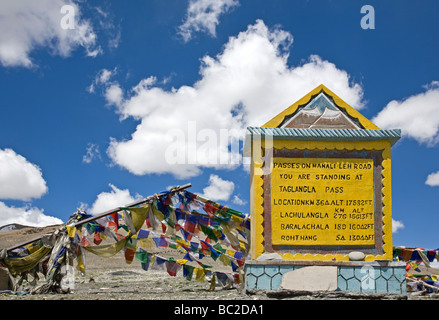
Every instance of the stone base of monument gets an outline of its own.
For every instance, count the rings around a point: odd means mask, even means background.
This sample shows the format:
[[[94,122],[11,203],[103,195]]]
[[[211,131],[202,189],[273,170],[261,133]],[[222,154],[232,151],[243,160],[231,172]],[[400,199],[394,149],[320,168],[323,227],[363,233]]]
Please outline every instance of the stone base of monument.
[[[245,286],[246,290],[280,290],[284,289],[288,290],[307,291],[340,291],[370,294],[375,293],[395,294],[404,295],[407,293],[406,288],[406,276],[405,263],[384,260],[376,261],[292,261],[276,260],[262,261],[252,260],[246,262],[245,269]]]

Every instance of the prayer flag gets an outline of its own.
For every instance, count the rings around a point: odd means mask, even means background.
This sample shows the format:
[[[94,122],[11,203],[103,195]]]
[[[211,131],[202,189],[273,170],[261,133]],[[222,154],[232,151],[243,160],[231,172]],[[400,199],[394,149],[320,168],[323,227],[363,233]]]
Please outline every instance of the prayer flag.
[[[156,244],[158,248],[159,247],[167,247],[168,245],[168,244],[165,238],[163,237],[156,237],[152,238]]]
[[[165,263],[167,260],[156,255],[155,254],[154,259],[150,267],[151,269],[158,270],[164,270],[165,268]]]
[[[169,260],[165,262],[166,268],[167,271],[169,275],[174,276],[176,276],[177,272],[180,270],[181,266],[180,264],[175,261],[171,261]]]
[[[219,258],[219,259],[224,265],[225,266],[231,265],[230,264],[231,260],[232,259],[227,256],[228,255],[222,254]]]
[[[110,214],[110,215],[114,222],[116,226],[117,229],[119,227],[118,218],[118,213],[116,212],[117,213]]]
[[[176,261],[178,264],[183,265],[187,263],[188,261],[189,260],[182,258],[184,259],[180,259]]]
[[[215,290],[216,280],[216,274],[214,273],[213,272],[210,286],[209,291],[213,291]]]
[[[85,271],[85,267],[83,261],[82,256],[83,255],[79,254],[77,256],[77,270],[78,270],[82,273],[86,272]]]
[[[131,264],[133,260],[135,252],[135,251],[129,248],[125,248],[125,254],[124,252],[125,259],[127,264]]]
[[[214,245],[213,248],[215,248],[215,249],[223,254],[226,253],[226,249],[223,249],[220,244],[221,243],[218,243]]]
[[[201,282],[204,281],[205,277],[205,270],[202,268],[195,268],[196,280]]]
[[[223,254],[212,247],[210,251],[211,252],[210,256],[211,254],[212,259],[216,261],[218,257],[222,255]]]
[[[139,251],[135,253],[135,258],[141,262],[141,266],[143,270],[147,271],[149,267],[152,258],[152,254],[151,254],[146,251],[142,249],[139,249]]]
[[[141,229],[140,229],[137,235],[137,238],[140,239],[144,238],[148,238],[148,237],[150,233],[150,231],[149,230]]]
[[[67,225],[66,227],[67,229],[69,238],[74,238],[74,237],[76,231],[76,227],[71,226]]]
[[[184,265],[183,266],[183,275],[189,282],[192,278],[194,269],[196,268],[194,267],[186,264]]]
[[[95,232],[94,237],[94,238],[93,242],[97,245],[99,245],[102,241],[101,236],[100,238],[100,234],[99,232]]]
[[[90,244],[87,238],[88,237],[83,236],[81,239],[80,244],[83,246],[89,246]]]
[[[200,240],[201,247],[201,251],[205,254],[209,254],[208,251],[209,251],[211,246],[206,241]],[[205,252],[206,250],[207,252],[207,253]]]
[[[140,241],[140,245],[142,249],[149,249],[153,247],[155,243],[153,240],[154,239],[148,238],[142,238],[138,241]]]

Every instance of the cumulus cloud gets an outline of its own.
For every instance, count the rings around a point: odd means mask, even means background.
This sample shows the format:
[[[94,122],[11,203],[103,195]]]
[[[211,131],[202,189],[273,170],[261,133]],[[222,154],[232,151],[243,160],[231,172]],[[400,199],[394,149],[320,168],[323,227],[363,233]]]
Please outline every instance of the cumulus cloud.
[[[48,48],[53,54],[65,57],[78,47],[83,47],[87,55],[93,57],[101,52],[101,48],[96,45],[96,34],[89,21],[82,18],[79,6],[71,0],[45,0],[41,1],[25,0],[17,0],[13,1],[0,1],[0,63],[7,68],[17,66],[30,67],[34,66],[31,56],[32,51],[41,48]]]
[[[41,170],[38,166],[28,161],[28,160],[11,149],[6,148],[5,150],[0,149],[0,199],[4,199],[28,201],[33,199],[42,197],[48,190],[46,182],[43,178]],[[0,201],[0,226],[13,223],[38,227],[64,223],[59,219],[45,214],[43,209],[36,208],[27,203],[21,207],[9,206]]]
[[[372,120],[375,124],[384,129],[393,128],[402,129],[402,136],[414,139],[420,143],[428,145],[435,145],[439,140],[439,81],[434,81],[428,85],[424,86],[425,91],[411,96],[403,100],[399,101],[394,100],[388,103]]]
[[[185,42],[188,42],[192,37],[193,32],[206,32],[215,38],[216,34],[216,28],[219,23],[219,16],[227,12],[240,3],[236,0],[190,0],[184,23],[179,28],[178,32],[182,37]]]
[[[396,233],[401,229],[403,229],[405,227],[403,223],[401,221],[395,220],[392,219],[392,233]]]
[[[123,96],[123,92],[119,85],[117,84],[113,84],[106,89],[105,93],[105,97],[109,104],[120,105],[122,102]]]
[[[429,185],[430,186],[439,186],[439,171],[437,171],[437,172],[429,174],[425,182],[425,184]]]
[[[237,205],[243,205],[247,204],[247,201],[246,201],[242,199],[237,195],[234,195],[233,199],[232,200],[233,203]]]
[[[111,82],[105,88],[111,92],[104,94],[108,102],[116,106],[116,112],[124,119],[130,117],[140,121],[129,139],[119,140],[112,137],[107,153],[114,163],[137,175],[170,173],[181,179],[199,175],[203,168],[233,169],[240,165],[240,147],[247,125],[260,126],[313,89],[323,83],[351,105],[358,109],[365,107],[362,101],[363,93],[360,85],[352,83],[347,72],[339,69],[332,63],[314,54],[301,65],[289,67],[287,61],[293,38],[291,34],[279,28],[268,28],[263,21],[259,20],[236,36],[229,39],[222,51],[215,56],[204,56],[201,60],[200,79],[192,85],[184,85],[178,88],[163,89],[154,76],[147,77],[130,90],[123,90],[119,83]]]
[[[211,174],[209,178],[208,186],[205,188],[203,190],[202,196],[210,200],[215,201],[228,201],[233,192],[234,188],[234,182],[226,180],[224,180],[217,175]]]
[[[33,198],[39,198],[45,194],[48,190],[45,179],[43,179],[41,169],[36,165],[28,161],[28,160],[11,149],[3,149],[5,150],[0,149],[0,199],[10,199],[27,201]]]
[[[108,184],[112,190],[109,192],[103,192],[98,195],[90,210],[90,214],[98,214],[118,207],[127,205],[134,202],[134,201],[142,199],[142,196],[137,194],[133,197],[128,189],[124,189],[122,190],[118,188],[112,184]]]
[[[424,144],[431,147],[436,145],[439,141],[439,81],[433,81],[429,84],[424,86],[425,91],[411,96],[400,101],[393,100],[386,105],[371,121],[383,129],[398,128],[402,130],[402,136],[416,140],[419,144]],[[425,182],[428,186],[439,186],[439,171],[429,174]]]
[[[44,210],[28,205],[21,207],[8,207],[5,203],[0,201],[0,226],[2,226],[13,223],[36,227],[42,227],[44,226],[61,224],[64,222],[58,218],[50,216],[44,214]]]

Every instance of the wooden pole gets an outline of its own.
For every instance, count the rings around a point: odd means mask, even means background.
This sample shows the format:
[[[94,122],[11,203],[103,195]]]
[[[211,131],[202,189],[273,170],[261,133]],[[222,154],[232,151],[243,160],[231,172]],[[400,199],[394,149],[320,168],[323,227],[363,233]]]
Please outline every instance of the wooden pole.
[[[115,208],[96,215],[92,217],[82,220],[72,225],[76,227],[83,224],[100,218],[120,211],[120,207]],[[156,196],[160,197],[164,194],[156,194],[147,197],[141,200],[134,202],[122,207],[131,207],[135,206],[152,201]],[[20,247],[38,240],[42,238],[42,236],[38,236],[40,237],[35,238],[11,247],[5,250],[9,251],[16,249]],[[184,185],[171,188],[170,192],[177,192],[191,187],[191,182]]]

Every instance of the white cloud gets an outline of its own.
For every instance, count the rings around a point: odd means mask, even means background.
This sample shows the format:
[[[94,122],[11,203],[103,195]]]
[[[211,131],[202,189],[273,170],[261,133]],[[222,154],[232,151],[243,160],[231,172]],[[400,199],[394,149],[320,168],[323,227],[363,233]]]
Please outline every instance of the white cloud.
[[[239,196],[235,195],[234,196],[232,202],[237,205],[244,205],[248,202],[246,201],[241,199]]]
[[[211,174],[209,178],[209,185],[203,189],[203,193],[202,196],[210,200],[215,201],[228,201],[233,192],[234,188],[234,182],[225,180],[214,174]]]
[[[397,233],[399,230],[404,228],[405,227],[404,225],[401,221],[393,220],[392,218],[392,233]]]
[[[36,165],[28,161],[28,160],[11,149],[0,149],[0,199],[8,199],[28,201],[34,198],[41,198],[48,190],[45,179],[43,179],[41,169]],[[0,226],[13,223],[17,223],[23,225],[40,227],[48,225],[63,224],[62,220],[55,217],[45,215],[43,209],[33,207],[29,204],[19,207],[9,206],[0,201]]]
[[[0,149],[0,199],[8,199],[23,200],[27,201],[33,198],[39,198],[46,193],[48,189],[45,180],[43,179],[41,169],[36,165],[28,161],[28,160],[11,149]]]
[[[119,85],[117,84],[113,84],[107,88],[105,92],[105,97],[109,104],[120,105],[122,102],[123,96],[123,92]]]
[[[9,207],[4,203],[0,201],[0,226],[15,223],[24,225],[28,226],[41,227],[51,225],[61,224],[64,222],[57,217],[48,216],[44,214],[44,210],[34,207],[27,205],[23,207]]]
[[[384,129],[397,128],[402,129],[402,136],[413,138],[420,143],[431,145],[435,145],[439,140],[439,81],[435,81],[424,87],[426,91],[409,97],[401,101],[394,100],[388,103],[372,120],[375,124]]]
[[[240,3],[236,0],[190,0],[185,21],[179,28],[179,33],[185,42],[189,41],[192,37],[192,32],[207,32],[214,37],[216,36],[216,27],[219,23],[219,16],[227,12]]]
[[[83,162],[88,164],[92,162],[93,160],[97,159],[101,159],[101,155],[100,153],[99,146],[95,144],[91,143],[88,143],[85,156],[84,154],[82,160]]]
[[[64,57],[69,56],[72,51],[78,47],[82,47],[86,50],[86,54],[93,57],[101,52],[101,48],[96,45],[96,35],[89,21],[81,18],[81,14],[79,6],[70,0],[44,0],[40,1],[28,0],[16,0],[12,1],[0,1],[0,62],[3,66],[8,67],[19,66],[30,67],[34,66],[31,56],[32,51],[41,48],[48,48],[52,54],[60,55]],[[67,15],[73,19],[70,22],[73,29],[66,28]],[[72,11],[60,11],[66,5],[71,6]]]
[[[429,174],[425,183],[426,184],[430,186],[439,186],[439,171],[437,171],[437,172]]]
[[[127,205],[143,198],[137,194],[133,197],[130,193],[128,189],[124,189],[122,190],[111,184],[109,185],[113,191],[107,192],[103,192],[98,195],[90,210],[89,209],[90,213],[94,214],[98,214],[118,207]]]
[[[203,168],[232,169],[238,167],[235,161],[219,161],[219,159],[239,159],[241,152],[240,148],[231,150],[232,143],[221,139],[222,133],[242,141],[246,126],[253,125],[260,126],[313,89],[323,83],[353,107],[359,109],[364,106],[362,100],[363,92],[360,85],[352,83],[347,72],[339,69],[333,64],[315,55],[301,65],[290,67],[286,64],[293,38],[291,34],[278,28],[270,29],[259,19],[255,24],[249,25],[248,29],[229,39],[222,52],[213,57],[207,56],[203,57],[200,69],[200,79],[191,86],[186,85],[168,90],[162,89],[154,76],[147,77],[130,90],[124,90],[127,96],[120,96],[121,90],[114,89],[114,95],[106,94],[107,102],[115,104],[122,119],[130,117],[141,121],[129,139],[120,141],[112,137],[107,153],[114,163],[137,175],[169,173],[181,179],[199,175]]]
[[[431,83],[424,86],[425,91],[411,96],[401,101],[393,100],[388,104],[371,120],[383,129],[398,128],[402,130],[402,136],[414,139],[419,143],[429,146],[435,146],[439,141],[439,81],[432,81]],[[429,174],[425,182],[428,186],[439,186],[439,171]]]
[[[112,84],[111,83],[110,79],[117,73],[117,68],[116,66],[113,70],[109,70],[104,68],[99,71],[96,75],[94,80],[93,81],[87,89],[88,93],[94,93],[97,86],[102,86],[107,87]]]

